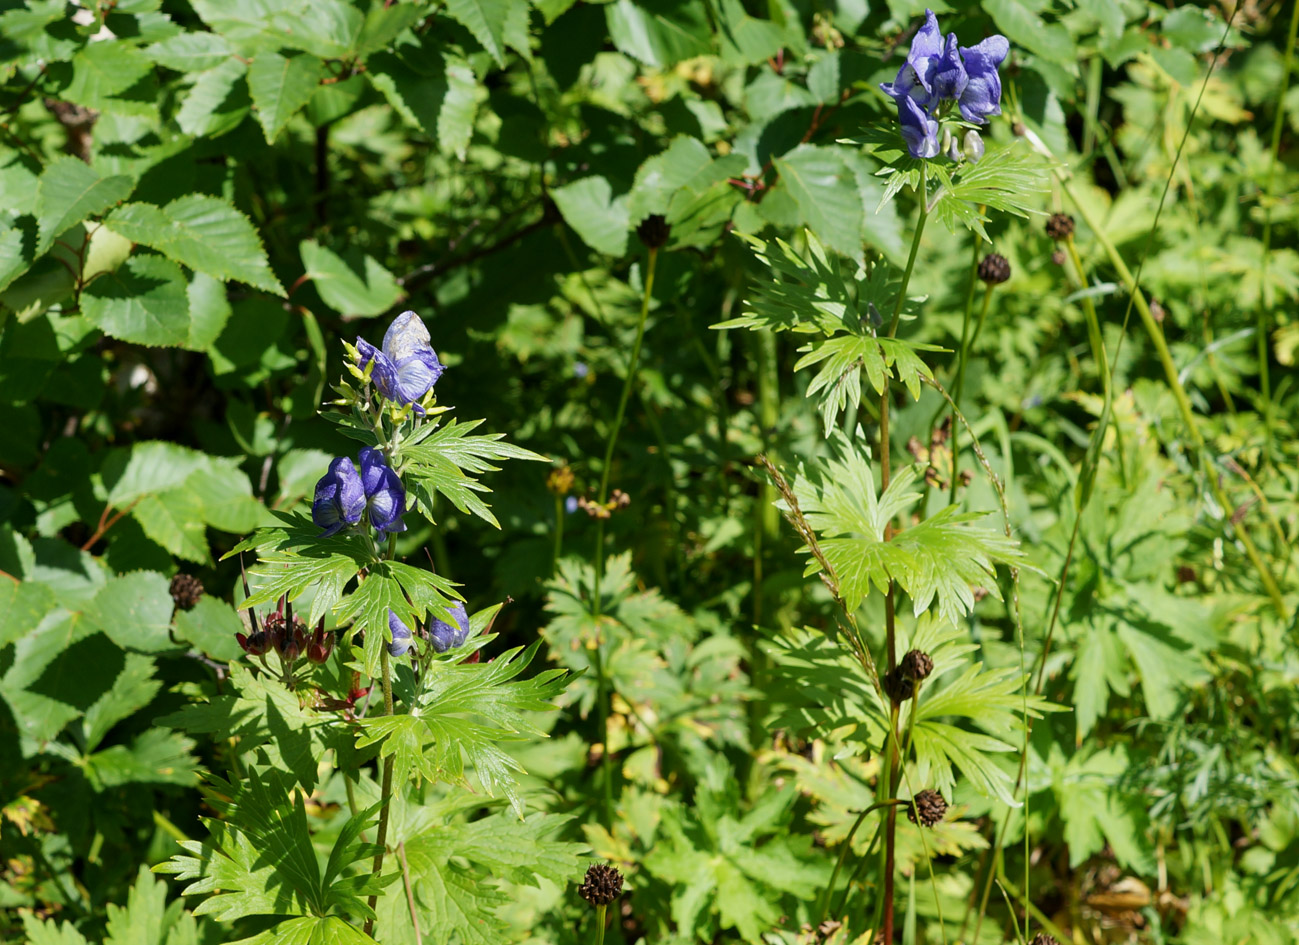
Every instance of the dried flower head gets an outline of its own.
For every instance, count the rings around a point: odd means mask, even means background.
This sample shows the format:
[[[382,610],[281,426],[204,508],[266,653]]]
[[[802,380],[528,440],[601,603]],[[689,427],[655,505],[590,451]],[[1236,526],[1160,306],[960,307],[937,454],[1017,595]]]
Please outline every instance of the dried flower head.
[[[903,656],[898,665],[904,674],[917,681],[925,680],[932,672],[934,667],[933,659],[922,650],[912,649]]]
[[[594,864],[588,868],[583,882],[579,889],[579,895],[589,903],[595,906],[606,906],[614,901],[621,893],[624,879],[616,868],[603,864]]]
[[[667,243],[670,237],[671,229],[664,216],[657,214],[652,214],[644,219],[636,228],[637,235],[641,242],[649,249],[659,249]]]
[[[1045,932],[1038,932],[1031,941],[1029,945],[1059,945],[1057,939]]]
[[[989,285],[994,285],[1004,283],[1010,278],[1011,268],[1009,263],[1003,255],[992,253],[984,257],[980,262],[977,268],[977,275],[979,279]]]
[[[1075,225],[1073,217],[1067,214],[1057,213],[1049,217],[1046,223],[1046,233],[1052,240],[1061,241],[1068,239],[1074,233]]]
[[[177,573],[170,581],[170,592],[176,607],[182,610],[189,610],[196,606],[204,592],[204,585],[199,579],[191,575],[183,573]]]
[[[919,792],[914,796],[907,812],[908,819],[913,823],[917,823],[931,828],[943,820],[947,810],[947,804],[941,794],[934,790],[928,789]]]

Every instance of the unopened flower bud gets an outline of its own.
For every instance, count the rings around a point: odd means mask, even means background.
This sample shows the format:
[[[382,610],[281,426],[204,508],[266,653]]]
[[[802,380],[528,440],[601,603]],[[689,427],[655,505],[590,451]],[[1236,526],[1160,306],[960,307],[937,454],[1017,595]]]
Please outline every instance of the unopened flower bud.
[[[335,638],[332,633],[325,634],[323,617],[320,623],[313,632],[306,648],[307,659],[314,664],[323,664],[328,661],[334,646]]]
[[[980,135],[973,129],[968,129],[963,137],[963,152],[965,157],[972,163],[976,163],[985,155],[985,145]]]
[[[236,639],[243,650],[251,656],[262,656],[271,649],[271,642],[267,634],[262,631],[256,631],[248,635],[241,633],[236,633]]]

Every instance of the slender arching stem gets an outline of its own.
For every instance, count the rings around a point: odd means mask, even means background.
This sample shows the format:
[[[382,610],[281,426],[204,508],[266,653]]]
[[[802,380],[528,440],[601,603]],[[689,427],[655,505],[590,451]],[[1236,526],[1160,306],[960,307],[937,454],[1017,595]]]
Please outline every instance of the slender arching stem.
[[[618,404],[606,445],[597,498],[597,512],[603,513],[607,501],[613,456],[632,388],[635,384],[651,300],[658,252],[657,248],[649,248],[645,272],[642,300],[637,329],[632,351]],[[603,823],[606,828],[612,827],[612,769],[608,737],[608,686],[602,652],[602,640],[597,635],[593,662],[597,676],[597,707],[601,742],[603,746],[601,761],[601,771],[603,782]],[[598,619],[602,613],[603,595],[605,520],[598,516],[597,522],[594,570],[594,585],[592,589],[592,615]]]

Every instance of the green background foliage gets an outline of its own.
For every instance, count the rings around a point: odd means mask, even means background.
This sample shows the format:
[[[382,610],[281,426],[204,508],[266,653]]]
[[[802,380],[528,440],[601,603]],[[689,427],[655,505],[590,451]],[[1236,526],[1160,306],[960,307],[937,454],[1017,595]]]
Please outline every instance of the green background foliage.
[[[371,893],[379,942],[589,942],[593,918],[574,890],[591,857],[620,866],[629,889],[611,909],[610,942],[851,942],[865,932],[880,892],[871,825],[888,709],[820,572],[830,568],[867,649],[880,653],[887,587],[905,590],[898,635],[935,657],[935,676],[902,716],[915,748],[902,795],[937,786],[952,809],[933,832],[897,818],[898,928],[904,942],[1007,942],[1028,926],[1085,941],[1299,942],[1299,772],[1294,761],[1299,494],[1295,219],[1299,94],[1289,83],[1290,8],[1113,0],[934,0],[945,25],[968,43],[998,31],[1013,44],[985,163],[929,180],[933,205],[895,340],[874,337],[897,297],[919,206],[885,95],[924,5],[813,0],[0,0],[0,940],[54,943],[364,942]],[[395,313],[420,312],[447,371],[436,392],[454,411],[409,454],[419,511],[366,588],[344,596],[360,561],[324,541],[305,555],[283,551],[331,457],[355,453],[354,432],[317,414],[344,373],[342,341],[377,340]],[[376,625],[388,607],[435,611],[458,591],[493,634],[479,664],[446,663],[432,686],[399,671],[394,685],[411,713],[350,720],[254,671],[233,636],[284,592],[330,629]],[[340,700],[376,673],[383,639],[374,633],[314,672],[323,697]],[[825,552],[822,563],[780,519],[790,505],[753,460],[764,452],[783,473]],[[383,759],[398,772],[386,868],[371,875]],[[646,338],[610,467],[603,465],[644,302]],[[878,483],[878,395],[892,389],[892,483]],[[991,249],[1010,260],[1011,279],[986,297],[971,269]],[[1053,211],[1073,214],[1079,269],[1042,230]],[[671,227],[652,273],[637,227],[657,214]],[[175,609],[168,579],[198,574],[207,590],[193,609]],[[631,500],[605,520],[586,513],[604,477]],[[1148,326],[1129,302],[1129,271],[1156,305]],[[970,426],[940,427],[949,408],[930,376],[958,400]]]

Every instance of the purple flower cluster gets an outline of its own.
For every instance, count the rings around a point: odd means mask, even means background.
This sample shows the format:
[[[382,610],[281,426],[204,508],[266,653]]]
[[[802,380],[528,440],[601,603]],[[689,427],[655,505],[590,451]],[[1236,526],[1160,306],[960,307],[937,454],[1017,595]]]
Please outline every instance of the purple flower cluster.
[[[385,334],[381,350],[358,336],[355,347],[359,353],[358,367],[363,370],[373,361],[371,380],[385,399],[404,404],[415,404],[416,413],[423,413],[417,402],[435,385],[445,369],[431,346],[431,338],[426,326],[415,312],[407,311],[398,316],[391,324]]]
[[[991,116],[1000,114],[1001,85],[998,68],[1009,52],[1009,42],[1003,35],[992,35],[973,47],[960,47],[954,32],[943,39],[935,14],[926,9],[926,22],[914,37],[906,60],[893,83],[883,83],[880,88],[896,101],[903,135],[911,154],[918,158],[932,158],[940,153],[938,109],[944,102],[954,102],[965,121],[982,125]],[[972,132],[973,138],[967,133],[967,149],[982,154],[982,144]],[[952,144],[949,149],[956,156],[960,156]]]
[[[442,653],[463,645],[468,638],[470,631],[469,619],[465,605],[457,600],[451,604],[449,609],[455,623],[449,623],[434,616],[429,622],[427,636],[435,652]],[[413,646],[413,632],[394,612],[389,610],[389,626],[393,640],[389,645],[389,653],[396,658],[403,655]]]
[[[382,451],[368,447],[359,452],[360,471],[349,457],[339,457],[332,461],[326,474],[317,482],[312,507],[312,521],[324,530],[321,537],[331,536],[345,528],[360,523],[363,516],[368,517],[369,524],[381,534],[404,531],[407,527],[402,520],[406,507],[406,494],[399,477],[387,463]]]

